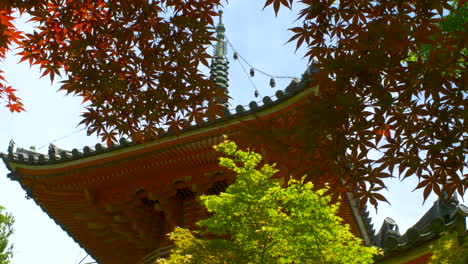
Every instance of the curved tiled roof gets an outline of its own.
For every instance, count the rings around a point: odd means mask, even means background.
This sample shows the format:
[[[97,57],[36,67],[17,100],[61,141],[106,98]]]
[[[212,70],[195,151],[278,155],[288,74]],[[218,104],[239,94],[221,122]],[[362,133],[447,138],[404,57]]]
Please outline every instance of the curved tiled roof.
[[[29,150],[22,148],[16,146],[13,140],[10,142],[7,154],[1,153],[0,155],[9,169],[11,169],[9,165],[10,162],[21,164],[34,165],[44,165],[61,163],[84,158],[108,152],[112,152],[138,144],[138,142],[132,142],[122,137],[119,142],[107,147],[99,143],[94,146],[84,146],[81,150],[77,149],[69,150],[61,149],[51,143],[47,154],[40,153],[33,150]],[[223,117],[218,117],[214,120],[205,118],[201,124],[196,123],[190,124],[180,131],[180,135],[189,132],[195,131],[201,128],[207,127],[230,120],[234,120],[261,112],[281,103],[293,97],[297,94],[305,90],[310,82],[309,76],[314,73],[318,72],[318,69],[312,66],[303,74],[303,77],[301,81],[294,80],[283,90],[278,90],[275,94],[276,100],[268,96],[263,97],[262,102],[252,101],[248,104],[248,108],[242,105],[238,105],[234,110],[225,109]],[[158,138],[153,141],[158,141],[167,137],[174,136],[173,132],[162,129],[159,130]]]
[[[439,237],[442,232],[450,231],[458,228],[464,230],[461,232],[466,232],[466,227],[465,220],[468,215],[468,207],[460,203],[456,195],[450,199],[444,200],[443,198],[439,198],[417,223],[407,230],[405,234],[401,235],[399,231],[397,223],[392,219],[387,217],[384,221],[380,230],[374,237],[372,244],[385,250],[385,255],[380,259],[385,259],[399,254],[410,249],[431,241]]]
[[[390,218],[386,218],[379,232],[376,234],[370,220],[369,214],[366,208],[354,216],[363,218],[363,225],[372,244],[385,249],[385,254],[381,259],[385,259],[437,238],[442,231],[454,229],[463,220],[468,216],[468,208],[458,202],[458,198],[454,197],[447,203],[439,199],[418,222],[403,235],[399,234],[397,222]],[[107,153],[117,153],[122,150],[126,150],[139,145],[135,142],[131,142],[122,137],[119,142],[109,147],[104,146],[98,143],[94,146],[86,146],[81,149],[65,150],[51,144],[46,155],[35,151],[17,147],[13,141],[10,142],[7,154],[0,154],[6,165],[12,172],[9,176],[17,181],[22,175],[15,174],[14,169],[11,165],[15,164],[24,167],[32,166],[36,168],[82,160]],[[252,101],[246,106],[239,105],[233,110],[225,110],[225,115],[214,120],[205,119],[202,124],[188,124],[186,128],[180,132],[179,137],[205,129],[258,114],[273,109],[300,94],[308,96],[313,92],[307,93],[310,81],[307,77],[318,71],[312,66],[304,73],[301,81],[293,81],[283,90],[278,90],[273,97],[264,97],[260,102]],[[158,143],[175,136],[173,133],[161,129],[157,138],[148,144]],[[180,149],[179,145],[170,146],[175,153]],[[56,223],[66,230],[55,218]],[[37,204],[45,211],[42,204]],[[26,189],[27,195],[32,191]]]
[[[206,174],[218,171],[217,153],[211,148],[222,140],[221,133],[232,133],[245,121],[259,117],[274,118],[311,98],[316,90],[309,88],[310,79],[305,79],[317,70],[311,67],[303,76],[302,81],[294,81],[284,90],[277,91],[274,98],[265,96],[261,102],[250,102],[249,107],[237,106],[234,112],[226,110],[224,117],[213,120],[205,119],[202,124],[190,124],[176,136],[168,131],[161,130],[158,138],[141,144],[123,139],[109,148],[97,143],[94,147],[87,146],[82,149],[65,150],[51,144],[48,153],[44,154],[18,147],[12,141],[9,146],[8,153],[0,155],[10,171],[8,177],[19,182],[26,192],[27,197],[33,198],[38,205],[79,244],[101,263],[133,263],[159,245],[144,242],[158,243],[163,240],[162,236],[155,238],[151,235],[160,233],[147,230],[153,228],[143,224],[146,220],[143,200],[158,201],[162,209],[167,215],[168,223],[175,223],[173,216],[182,212],[185,223],[193,220],[200,211],[189,204],[182,208],[170,209],[173,202],[179,204],[195,192],[199,194],[219,190],[216,182],[224,179]],[[142,187],[149,196],[142,200],[135,196]],[[160,221],[157,209],[151,210],[151,221]],[[343,211],[351,222],[351,214],[345,207]],[[120,247],[119,252],[115,252],[114,247]],[[224,176],[229,183],[230,176]]]

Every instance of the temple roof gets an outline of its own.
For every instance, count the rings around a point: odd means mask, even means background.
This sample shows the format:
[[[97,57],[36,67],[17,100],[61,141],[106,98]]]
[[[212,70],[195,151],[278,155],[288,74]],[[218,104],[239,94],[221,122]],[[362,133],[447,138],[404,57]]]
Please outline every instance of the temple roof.
[[[161,175],[175,168],[190,170],[199,164],[193,160],[201,160],[206,163],[213,163],[216,157],[206,152],[221,138],[219,133],[228,131],[242,120],[252,119],[258,116],[267,116],[286,111],[298,103],[308,100],[318,91],[307,87],[310,81],[309,77],[318,70],[312,66],[304,73],[301,81],[293,81],[283,90],[278,90],[273,97],[266,96],[260,101],[251,101],[246,108],[239,104],[234,111],[226,109],[225,115],[214,120],[205,119],[201,124],[190,124],[177,135],[161,129],[158,138],[144,143],[132,142],[123,138],[108,148],[98,143],[94,146],[86,146],[82,149],[64,150],[51,143],[47,154],[18,147],[11,140],[7,154],[1,153],[1,157],[10,171],[9,178],[20,181],[28,196],[34,196],[33,191],[38,194],[34,198],[40,207],[77,241],[88,250],[93,244],[83,245],[83,240],[93,236],[83,230],[87,229],[102,236],[107,236],[113,232],[103,228],[106,219],[98,215],[99,208],[105,208],[109,217],[119,225],[119,221],[129,221],[124,217],[116,213],[115,204],[93,204],[95,199],[107,199],[106,195],[92,194],[93,188],[105,182],[110,177],[123,178],[122,174],[129,173],[136,169],[125,164],[132,163],[130,159],[137,160],[142,167],[152,166],[151,170],[158,170]],[[367,210],[360,211],[352,198],[348,200],[352,211],[341,212],[348,219],[355,218],[364,239],[385,250],[384,260],[435,239],[439,237],[442,231],[458,229],[462,222],[466,231],[465,219],[468,215],[468,207],[460,204],[458,198],[454,197],[447,203],[439,199],[418,222],[403,235],[399,234],[397,222],[390,218],[386,218],[379,232],[375,234]],[[107,175],[100,175],[99,167],[116,162],[121,164],[119,168]],[[52,179],[34,190],[29,183],[24,184],[26,178],[31,181]],[[188,189],[185,185],[175,191],[174,195],[182,198]],[[57,197],[63,197],[69,208],[64,208],[54,202]],[[89,168],[94,168],[97,172],[83,180],[83,176]],[[69,225],[70,223],[78,220],[86,222],[84,227]],[[190,157],[181,160],[177,153],[189,153]],[[74,179],[74,184],[64,184],[63,178]],[[119,226],[112,229],[121,232],[126,228]],[[68,210],[76,210],[76,214],[69,214]],[[45,208],[47,202],[54,206]],[[132,211],[139,208],[128,206]],[[76,239],[78,233],[85,235]],[[87,219],[90,214],[95,219]],[[62,174],[67,177],[54,177]],[[209,188],[215,188],[216,183]],[[170,181],[176,182],[177,178]],[[79,163],[86,165],[75,165]]]
[[[455,194],[451,199],[447,199],[447,197],[439,198],[427,212],[411,227],[401,236],[397,223],[393,219],[388,217],[384,219],[382,226],[377,234],[372,237],[372,244],[385,250],[385,254],[381,260],[397,256],[412,249],[432,241],[440,237],[441,233],[449,231],[458,231],[460,236],[466,237],[468,234],[465,220],[468,215],[468,207],[460,203]]]
[[[218,155],[213,147],[222,141],[222,134],[228,134],[237,131],[244,121],[259,117],[274,118],[313,98],[317,90],[307,87],[311,79],[304,78],[298,82],[294,81],[284,90],[276,91],[275,98],[265,96],[261,102],[250,102],[249,107],[237,106],[235,112],[226,110],[224,117],[213,120],[205,119],[202,124],[190,124],[177,135],[161,130],[158,138],[144,143],[134,142],[123,139],[108,148],[98,143],[93,147],[87,146],[82,149],[65,150],[51,144],[47,154],[18,147],[11,141],[7,154],[0,154],[9,171],[8,177],[19,182],[26,192],[26,196],[33,199],[50,217],[96,260],[103,264],[134,263],[153,250],[167,245],[166,233],[175,225],[188,225],[195,222],[197,216],[189,212],[200,212],[199,206],[194,203],[194,196],[210,192],[234,181],[233,175],[219,174]],[[348,221],[356,233],[360,232],[354,218],[358,215],[349,207],[344,205],[340,210],[342,217]],[[308,78],[317,69],[311,68],[303,75]]]
[[[187,124],[186,128],[181,130],[179,136],[211,127],[258,114],[262,112],[276,111],[275,107],[290,100],[288,99],[300,98],[304,96],[295,96],[301,94],[308,96],[313,95],[317,92],[313,89],[306,89],[310,81],[307,77],[319,70],[312,66],[304,74],[301,81],[294,80],[283,90],[277,90],[273,97],[266,96],[260,101],[252,101],[248,104],[248,108],[242,105],[237,105],[234,110],[225,109],[223,117],[218,117],[214,120],[205,118],[202,124],[193,123]],[[104,153],[114,152],[137,145],[140,142],[132,142],[122,137],[118,143],[112,144],[109,148],[99,143],[94,146],[86,146],[81,149],[66,150],[59,148],[53,144],[50,144],[48,153],[46,154],[23,148],[17,147],[13,139],[10,143],[7,154],[0,152],[0,156],[11,171],[11,163],[29,165],[45,165],[56,164],[78,160]],[[174,133],[161,129],[156,140],[150,142],[157,142],[168,138],[175,137]]]

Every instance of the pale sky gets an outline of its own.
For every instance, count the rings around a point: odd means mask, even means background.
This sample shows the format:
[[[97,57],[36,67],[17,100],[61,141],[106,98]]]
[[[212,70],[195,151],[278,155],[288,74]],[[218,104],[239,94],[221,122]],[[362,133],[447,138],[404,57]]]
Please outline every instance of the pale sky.
[[[36,150],[46,153],[50,142],[73,133],[82,127],[77,128],[83,108],[81,104],[82,99],[55,92],[59,87],[56,81],[52,86],[48,77],[41,78],[37,68],[30,68],[27,63],[17,64],[19,57],[11,56],[0,66],[11,86],[19,90],[18,94],[23,100],[27,112],[12,115],[2,104],[0,111],[1,126],[0,133],[0,152],[6,152],[11,138],[21,147],[35,146]],[[279,17],[275,18],[271,8],[261,11],[265,1],[236,0],[231,2],[224,9],[224,23],[226,27],[226,34],[239,53],[257,68],[277,76],[295,76],[300,77],[306,68],[307,63],[300,50],[294,55],[295,43],[284,45],[291,36],[287,29],[293,27],[292,23],[295,19],[295,13],[285,9],[281,10]],[[70,237],[31,200],[25,199],[25,193],[17,182],[10,181],[6,176],[8,172],[4,165],[0,165],[0,204],[15,216],[15,232],[11,239],[14,244],[14,256],[11,264],[45,263],[50,264],[77,264],[86,254]],[[422,191],[412,192],[417,183],[416,179],[406,180],[402,183],[395,179],[388,181],[389,191],[383,193],[393,205],[380,204],[377,216],[374,209],[370,209],[376,231],[379,229],[385,216],[393,218],[399,226],[402,234],[422,216],[435,200],[433,194],[422,206]],[[232,59],[232,52],[228,51],[230,66],[229,75],[230,94],[234,99],[233,107],[238,104],[246,104],[254,99],[254,89],[237,61]],[[89,137],[83,131],[55,142],[60,148],[71,149],[94,145],[100,140],[94,136]],[[269,88],[269,78],[256,74],[254,82],[261,95],[273,95],[277,89],[284,89],[289,82],[277,79],[275,89]],[[87,258],[83,263],[91,262],[92,258]]]

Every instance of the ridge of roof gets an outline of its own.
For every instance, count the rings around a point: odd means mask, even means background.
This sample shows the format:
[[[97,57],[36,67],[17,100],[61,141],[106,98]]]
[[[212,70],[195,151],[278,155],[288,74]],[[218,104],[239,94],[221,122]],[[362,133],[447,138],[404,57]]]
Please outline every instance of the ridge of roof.
[[[59,148],[53,144],[49,145],[48,153],[46,154],[23,148],[17,146],[13,140],[10,141],[7,153],[0,153],[0,156],[9,170],[11,170],[9,163],[11,162],[28,165],[45,165],[56,164],[84,158],[108,152],[111,152],[132,146],[140,144],[140,142],[132,142],[123,137],[117,143],[113,143],[109,148],[98,142],[94,147],[90,146],[84,146],[81,151],[75,147],[72,151]],[[312,63],[304,73],[300,81],[293,79],[289,85],[283,90],[279,90],[275,92],[276,101],[269,96],[262,97],[262,105],[255,101],[251,101],[248,105],[249,109],[245,109],[243,105],[237,105],[234,112],[226,108],[223,117],[218,117],[214,120],[210,120],[209,118],[205,118],[201,124],[197,123],[187,123],[186,128],[182,129],[180,134],[191,132],[223,122],[251,115],[260,112],[285,101],[293,97],[299,93],[308,89],[308,85],[311,81],[310,76],[319,71]],[[158,138],[149,141],[152,142],[166,138],[174,135],[174,132],[159,128]]]
[[[444,232],[456,229],[459,225],[466,230],[466,225],[465,220],[468,215],[468,207],[460,203],[455,193],[452,198],[447,199],[446,195],[438,199],[426,213],[411,227],[402,236],[399,231],[398,224],[390,217],[385,218],[379,232],[375,236],[371,244],[384,249],[385,255],[378,259],[384,259],[390,256],[396,255],[401,252],[437,238]]]
[[[371,241],[370,243],[372,244],[375,239],[376,234],[375,231],[374,226],[372,223],[372,219],[369,211],[367,205],[365,205],[364,208],[361,209],[360,213],[364,223],[367,234],[368,234]]]

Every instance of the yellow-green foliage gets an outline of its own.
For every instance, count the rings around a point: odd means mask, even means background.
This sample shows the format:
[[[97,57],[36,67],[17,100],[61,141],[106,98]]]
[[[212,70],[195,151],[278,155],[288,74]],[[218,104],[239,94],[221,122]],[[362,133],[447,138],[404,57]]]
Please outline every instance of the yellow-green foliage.
[[[465,238],[465,243],[461,246],[457,237],[457,233],[453,233],[448,233],[442,236],[432,247],[433,251],[433,255],[431,256],[429,264],[466,264],[468,260],[468,242]]]
[[[262,157],[257,153],[239,150],[234,142],[226,140],[216,148],[227,156],[220,159],[220,165],[234,171],[237,175],[236,182],[228,187],[226,191],[218,196],[202,196],[201,200],[211,214],[209,218],[198,223],[204,231],[192,232],[186,229],[176,228],[170,235],[176,246],[168,260],[157,260],[161,264],[202,264],[224,263],[237,264],[259,263],[278,264],[294,263],[298,264],[317,263],[373,263],[373,256],[381,252],[376,248],[363,246],[362,241],[354,236],[349,229],[336,214],[339,205],[329,204],[330,198],[322,195],[326,190],[313,191],[313,185],[304,181],[290,180],[285,188],[280,180],[270,179],[277,171],[274,165],[265,164],[257,170]],[[214,234],[218,239],[207,239],[199,238],[207,233]]]
[[[9,214],[4,212],[4,208],[0,205],[0,264],[9,264],[12,256],[12,247],[13,246],[9,245],[8,241],[9,235],[10,237],[13,232],[13,230],[12,226],[14,221],[13,217]]]

